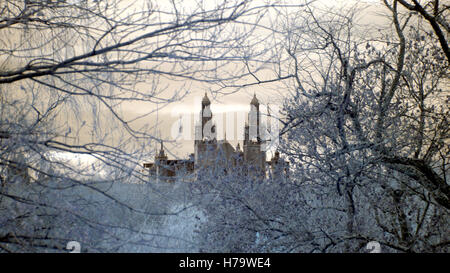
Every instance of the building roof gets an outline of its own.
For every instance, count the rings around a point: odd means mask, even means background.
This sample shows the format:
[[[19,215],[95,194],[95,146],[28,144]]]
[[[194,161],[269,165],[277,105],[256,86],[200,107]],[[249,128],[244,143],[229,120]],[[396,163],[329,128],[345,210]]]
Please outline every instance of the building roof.
[[[231,144],[226,140],[222,140],[218,142],[217,148],[218,152],[219,150],[222,151],[223,155],[227,158],[227,160],[231,159],[231,158],[235,152],[235,150]]]
[[[205,94],[202,100],[202,104],[205,105],[209,105],[210,103],[210,101],[208,97],[206,91]]]
[[[228,153],[232,153],[236,151],[235,150],[232,146],[227,140],[224,140],[220,142],[221,147],[224,151]]]
[[[255,92],[252,101],[251,99],[251,104],[257,106],[259,105],[259,102],[257,98],[256,99],[256,95]]]

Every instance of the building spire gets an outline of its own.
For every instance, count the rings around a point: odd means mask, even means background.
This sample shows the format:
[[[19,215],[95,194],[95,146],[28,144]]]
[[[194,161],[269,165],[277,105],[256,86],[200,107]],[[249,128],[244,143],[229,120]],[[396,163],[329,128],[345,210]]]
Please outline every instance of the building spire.
[[[164,157],[165,155],[163,143],[162,139],[160,143],[160,148],[159,157]]]
[[[256,95],[254,92],[253,100],[252,98],[251,105],[259,106],[259,102],[257,98],[256,99]]]
[[[210,103],[210,101],[207,95],[207,92],[205,92],[205,94],[202,100],[202,105],[209,105]]]

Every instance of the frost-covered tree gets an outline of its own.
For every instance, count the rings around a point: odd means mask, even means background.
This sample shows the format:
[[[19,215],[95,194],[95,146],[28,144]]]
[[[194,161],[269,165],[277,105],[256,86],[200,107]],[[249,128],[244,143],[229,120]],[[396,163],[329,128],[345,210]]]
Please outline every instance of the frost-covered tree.
[[[261,57],[265,49],[247,50],[265,37],[251,35],[266,11],[264,6],[251,1],[128,1],[113,0],[107,1],[55,1],[8,0],[0,2],[0,251],[62,251],[69,240],[81,240],[83,251],[119,251],[136,236],[144,234],[149,223],[160,221],[161,216],[177,212],[171,198],[163,196],[164,191],[156,187],[140,169],[143,160],[153,157],[154,140],[159,141],[153,130],[158,124],[138,125],[142,120],[162,107],[181,98],[188,93],[193,82],[219,87],[249,75],[238,61]],[[121,109],[134,104],[139,104],[146,112],[135,116],[126,116]]]
[[[342,232],[338,233],[323,230],[335,251],[359,251],[368,241],[377,240],[387,249],[402,251],[448,251],[449,235],[448,231],[450,187],[447,180],[449,159],[448,138],[448,93],[445,89],[448,84],[448,61],[445,56],[445,52],[431,31],[420,24],[420,19],[409,13],[404,14],[396,2],[384,1],[392,32],[384,29],[373,31],[374,25],[366,27],[359,25],[354,9],[328,14],[310,9],[304,11],[304,22],[287,26],[287,37],[290,42],[285,49],[290,60],[289,70],[294,76],[294,81],[288,84],[292,93],[285,103],[286,117],[285,129],[287,141],[283,150],[299,165],[297,172],[306,183],[321,183],[326,188],[334,189],[342,203],[334,209],[342,211]]]
[[[448,62],[446,49],[433,29],[422,23],[420,15],[401,8],[402,1],[383,1],[384,24],[362,23],[360,7],[329,9],[322,4],[311,4],[299,9],[280,9],[279,19],[274,25],[275,49],[279,58],[274,70],[288,93],[284,105],[283,127],[280,150],[291,160],[291,174],[288,183],[261,181],[256,184],[244,179],[239,182],[223,183],[216,202],[208,205],[212,212],[208,236],[225,239],[222,243],[205,238],[207,246],[221,251],[365,252],[368,241],[379,241],[384,252],[448,252],[450,239],[449,229],[450,189],[448,181],[449,153]],[[435,0],[437,18],[444,19],[440,29],[445,29],[446,7]]]
[[[203,209],[204,219],[197,230],[200,251],[205,252],[295,252],[311,250],[310,240],[314,235],[309,230],[308,216],[311,211],[304,203],[305,193],[299,185],[285,179],[262,179],[257,177],[242,175],[236,168],[234,172],[217,176],[213,179],[206,177],[191,185],[193,189],[193,198],[199,201],[199,206]]]

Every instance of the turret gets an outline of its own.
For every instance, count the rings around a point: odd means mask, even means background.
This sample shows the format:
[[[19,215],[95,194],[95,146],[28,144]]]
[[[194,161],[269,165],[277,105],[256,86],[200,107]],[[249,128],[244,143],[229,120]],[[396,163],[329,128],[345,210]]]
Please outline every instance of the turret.
[[[211,134],[213,129],[215,129],[213,127],[207,128],[206,129],[206,133],[208,134],[205,134],[205,126],[207,126],[208,122],[210,122],[212,118],[212,113],[210,107],[211,103],[208,97],[206,91],[205,94],[202,100],[202,109],[200,115],[201,113],[201,126],[200,139],[204,139],[206,137],[212,138]],[[208,125],[212,127],[212,124]]]
[[[164,150],[163,141],[161,141],[160,144],[160,150],[158,154],[158,155],[155,156],[155,161],[158,160],[167,160],[168,157],[166,155]]]
[[[211,104],[206,92],[205,93],[205,94],[202,100],[202,109],[205,108],[203,107]]]
[[[261,146],[262,144],[260,136],[260,120],[259,103],[255,93],[250,103],[250,111],[248,115],[248,124],[245,125],[244,134],[244,148],[243,146],[244,161],[249,168],[255,175],[265,176],[265,169],[266,155],[265,151],[263,151]]]
[[[162,140],[161,142],[160,150],[159,152],[155,157],[156,172],[157,178],[158,180],[162,178],[167,176],[167,162],[168,158],[164,151],[163,142]]]
[[[259,144],[261,142],[260,133],[260,119],[259,104],[260,106],[258,99],[256,98],[256,94],[254,94],[252,101],[251,99],[250,107],[250,111],[248,117],[250,129],[249,136],[250,136],[250,140],[253,140],[253,138],[257,138],[256,139]]]
[[[256,106],[259,110],[259,102],[257,98],[256,99],[256,95],[254,92],[253,100],[252,98],[251,105],[252,105]]]

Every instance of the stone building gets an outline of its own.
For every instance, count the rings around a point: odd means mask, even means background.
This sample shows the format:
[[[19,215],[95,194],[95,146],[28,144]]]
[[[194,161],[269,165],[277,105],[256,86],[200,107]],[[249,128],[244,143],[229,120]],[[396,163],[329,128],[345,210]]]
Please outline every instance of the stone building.
[[[274,178],[288,175],[289,164],[281,159],[278,150],[270,161],[266,161],[266,153],[264,149],[264,143],[261,133],[260,115],[259,102],[255,94],[250,103],[251,108],[248,114],[248,121],[245,125],[244,132],[243,149],[242,151],[239,142],[235,148],[226,140],[217,140],[216,128],[212,121],[211,103],[206,93],[201,102],[200,122],[195,131],[194,152],[188,159],[177,160],[169,160],[166,156],[162,142],[159,153],[155,157],[154,163],[144,163],[144,168],[149,169],[151,175],[155,175],[158,180],[170,181],[174,181],[176,177],[180,177],[192,175],[198,176],[206,172],[221,172],[238,171],[245,175]]]

